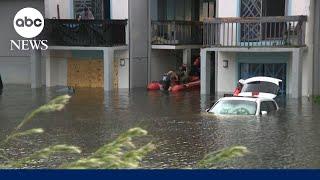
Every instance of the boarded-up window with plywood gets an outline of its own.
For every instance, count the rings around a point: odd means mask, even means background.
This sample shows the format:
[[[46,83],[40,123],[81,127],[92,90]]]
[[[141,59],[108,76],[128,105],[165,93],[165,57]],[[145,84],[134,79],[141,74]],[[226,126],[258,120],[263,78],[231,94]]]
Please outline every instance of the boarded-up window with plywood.
[[[102,88],[103,86],[104,78],[104,74],[103,61],[101,60],[81,60],[69,59],[68,62],[68,73],[67,82],[68,86],[75,87],[83,87],[98,88]]]

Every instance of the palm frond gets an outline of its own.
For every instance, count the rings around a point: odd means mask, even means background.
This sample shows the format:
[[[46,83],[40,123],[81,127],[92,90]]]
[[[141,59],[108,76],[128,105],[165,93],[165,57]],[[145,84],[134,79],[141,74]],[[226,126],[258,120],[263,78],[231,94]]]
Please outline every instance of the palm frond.
[[[140,128],[134,128],[129,130],[125,133],[121,135],[115,140],[112,142],[103,146],[90,156],[86,158],[83,158],[75,162],[61,166],[61,168],[74,169],[109,169],[132,168],[138,168],[143,157],[156,148],[152,143],[148,143],[148,144],[137,149],[136,146],[133,142],[133,138],[147,135],[147,131]]]
[[[38,129],[31,129],[23,132],[19,132],[12,134],[7,137],[5,141],[6,143],[13,139],[20,138],[18,137],[28,136],[36,134],[41,134],[45,131],[41,128],[36,128]]]
[[[249,152],[247,148],[243,146],[235,146],[233,147],[224,149],[211,153],[207,154],[202,160],[197,163],[196,167],[199,168],[215,168],[216,164],[221,162],[230,160],[234,158],[241,157],[245,155]]]
[[[56,146],[52,146],[48,147],[36,152],[33,154],[25,158],[11,162],[9,162],[6,164],[5,165],[6,167],[15,168],[21,168],[27,165],[32,165],[37,164],[39,159],[47,159],[51,156],[58,153],[76,154],[80,154],[81,152],[80,148],[74,146],[62,145],[54,145]]]

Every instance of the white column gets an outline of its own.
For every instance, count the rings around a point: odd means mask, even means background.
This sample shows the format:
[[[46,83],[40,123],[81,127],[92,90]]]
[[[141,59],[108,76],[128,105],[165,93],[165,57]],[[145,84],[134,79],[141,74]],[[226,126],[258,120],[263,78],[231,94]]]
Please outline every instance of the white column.
[[[51,55],[50,50],[47,50],[45,53],[45,71],[46,79],[45,77],[46,81],[46,87],[51,87],[52,85],[51,69],[52,64],[51,61]]]
[[[205,49],[201,49],[201,54],[200,52],[201,58],[201,94],[210,94],[211,71],[211,64],[210,59],[211,61],[210,53]]]
[[[189,73],[191,69],[191,49],[184,49],[183,52],[183,64],[186,64],[187,66],[187,72]]]
[[[104,90],[107,91],[112,91],[113,89],[113,72],[114,54],[114,50],[110,48],[107,48],[103,50],[104,58]]]
[[[301,95],[302,89],[302,72],[301,51],[302,50],[298,49],[292,52],[292,61],[291,78],[291,86],[290,84],[291,90],[291,94],[292,98],[300,98],[302,94]]]
[[[31,88],[40,88],[41,86],[41,51],[39,50],[33,50],[31,56],[30,55],[31,71]]]

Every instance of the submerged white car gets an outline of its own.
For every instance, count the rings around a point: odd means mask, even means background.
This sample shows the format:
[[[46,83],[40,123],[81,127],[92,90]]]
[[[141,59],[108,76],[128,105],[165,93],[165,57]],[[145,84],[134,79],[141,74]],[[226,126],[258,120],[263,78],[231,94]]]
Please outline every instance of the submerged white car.
[[[217,115],[235,115],[254,116],[265,115],[272,112],[277,111],[279,108],[278,104],[272,99],[267,98],[255,97],[226,97],[218,100],[211,108],[206,111],[210,113]]]
[[[207,111],[208,113],[212,113],[216,115],[250,115],[254,116],[265,115],[272,112],[279,110],[279,106],[273,99],[278,95],[279,89],[279,85],[282,80],[274,78],[266,77],[254,77],[243,81],[243,87],[239,96],[221,98],[209,109]]]

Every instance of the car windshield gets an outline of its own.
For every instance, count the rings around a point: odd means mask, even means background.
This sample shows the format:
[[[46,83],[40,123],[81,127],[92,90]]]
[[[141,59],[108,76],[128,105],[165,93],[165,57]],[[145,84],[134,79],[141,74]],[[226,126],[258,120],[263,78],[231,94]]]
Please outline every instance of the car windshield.
[[[222,100],[215,104],[215,106],[208,112],[218,115],[255,115],[256,113],[257,106],[256,102],[243,100]]]
[[[269,82],[258,81],[256,82],[252,82],[244,85],[241,92],[254,92],[269,93],[277,95],[279,90],[279,86],[273,83]]]

